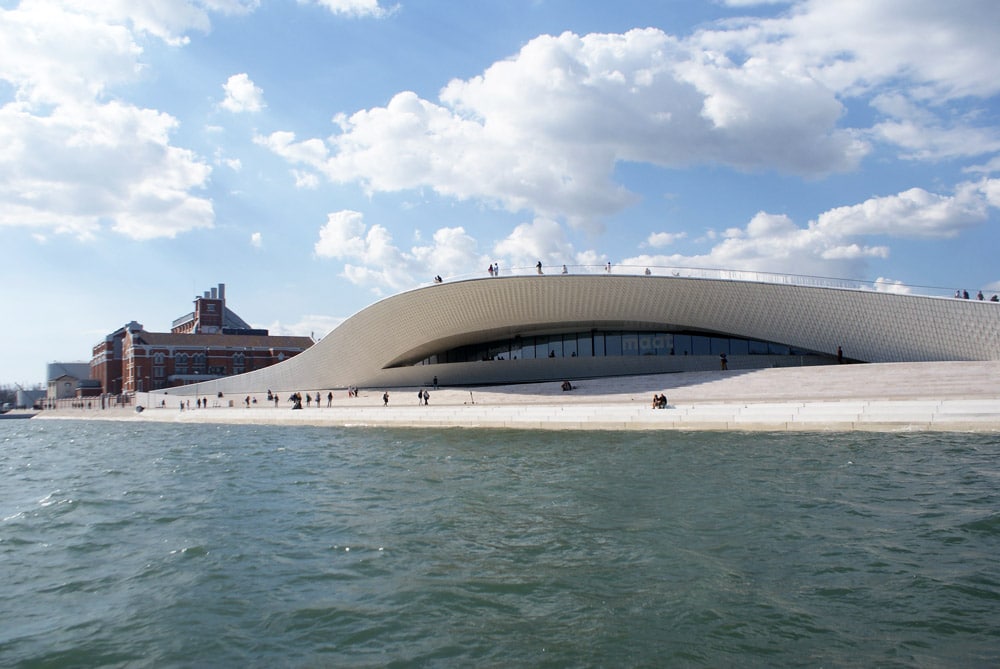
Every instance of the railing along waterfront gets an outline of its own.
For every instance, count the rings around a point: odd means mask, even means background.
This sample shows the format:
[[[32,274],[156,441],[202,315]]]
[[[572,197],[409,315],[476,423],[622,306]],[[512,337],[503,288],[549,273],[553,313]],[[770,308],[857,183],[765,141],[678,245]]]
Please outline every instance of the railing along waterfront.
[[[581,274],[604,275],[651,276],[729,281],[741,281],[866,291],[921,295],[935,297],[957,297],[956,291],[945,287],[903,283],[882,278],[871,280],[852,279],[746,270],[680,266],[598,265],[581,264],[571,265],[542,266],[541,271],[543,275]],[[492,277],[538,275],[538,266],[518,266],[506,268],[501,266],[498,273],[492,275],[487,271],[442,277],[442,281],[459,281]],[[969,299],[976,299],[979,290],[969,295]],[[982,299],[988,300],[993,296],[991,292]]]

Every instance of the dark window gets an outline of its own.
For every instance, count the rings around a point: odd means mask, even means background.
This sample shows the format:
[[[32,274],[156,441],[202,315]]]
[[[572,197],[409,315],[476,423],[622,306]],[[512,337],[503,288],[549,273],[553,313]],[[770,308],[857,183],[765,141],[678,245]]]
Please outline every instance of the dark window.
[[[692,335],[691,339],[692,341],[692,355],[711,355],[711,341],[709,337],[697,335]]]
[[[618,356],[622,356],[622,337],[620,333],[607,333],[604,338],[605,340],[605,355],[609,357]]]
[[[577,348],[577,339],[575,335],[566,335],[563,340],[563,354],[567,357],[574,357],[579,355]]]
[[[723,353],[730,355],[814,355],[813,352],[792,348],[787,345],[753,340],[697,334],[676,334],[668,332],[603,332],[592,330],[588,332],[517,337],[459,347],[431,355],[416,363],[420,365],[445,363],[474,362],[502,359],[537,359],[551,357],[588,357],[694,355],[716,357]],[[175,357],[175,372],[187,373],[188,354],[180,353]],[[245,371],[246,364],[242,352],[233,355],[233,373]],[[195,373],[203,373],[206,360],[204,352],[193,355]]]
[[[730,342],[729,338],[715,337],[710,338],[711,354],[716,355],[723,353],[729,354],[731,353],[729,344]]]
[[[535,342],[535,358],[544,358],[548,356],[549,349],[548,348],[548,336],[537,336],[534,338]]]
[[[654,346],[656,355],[669,355],[673,354],[673,335],[666,333],[657,333],[654,338]]]
[[[563,344],[561,335],[556,335],[549,338],[548,353],[550,357],[563,357]]]
[[[631,332],[629,333],[623,333],[621,341],[622,351],[622,355],[627,356],[637,356],[639,353],[638,333]]]

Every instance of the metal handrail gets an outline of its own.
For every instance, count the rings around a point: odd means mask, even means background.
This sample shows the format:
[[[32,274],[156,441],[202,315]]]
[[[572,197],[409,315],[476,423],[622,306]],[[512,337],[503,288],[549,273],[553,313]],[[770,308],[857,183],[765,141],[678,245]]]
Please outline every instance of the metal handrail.
[[[742,281],[877,292],[885,292],[920,295],[935,297],[955,297],[955,291],[944,287],[902,283],[880,279],[873,280],[850,279],[809,275],[802,275],[761,271],[682,266],[665,266],[611,265],[610,272],[607,265],[549,265],[542,268],[543,275],[582,274],[639,276],[643,275],[714,280]],[[538,274],[536,266],[501,267],[498,276],[528,276]],[[476,272],[443,277],[449,282],[490,277],[487,272]],[[974,292],[969,299],[977,299]]]

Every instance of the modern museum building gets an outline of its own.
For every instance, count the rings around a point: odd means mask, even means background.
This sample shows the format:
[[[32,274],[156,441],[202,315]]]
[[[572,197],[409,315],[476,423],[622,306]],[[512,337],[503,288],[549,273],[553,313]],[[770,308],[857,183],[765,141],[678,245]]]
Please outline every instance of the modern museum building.
[[[352,315],[320,341],[293,358],[264,369],[170,389],[171,395],[208,395],[348,388],[383,388],[431,385],[487,385],[720,369],[724,356],[727,369],[738,369],[867,362],[898,362],[1000,359],[1000,304],[993,301],[905,294],[831,285],[816,285],[780,275],[767,275],[767,280],[749,279],[736,272],[706,277],[599,274],[569,274],[493,277],[438,283],[388,297]]]

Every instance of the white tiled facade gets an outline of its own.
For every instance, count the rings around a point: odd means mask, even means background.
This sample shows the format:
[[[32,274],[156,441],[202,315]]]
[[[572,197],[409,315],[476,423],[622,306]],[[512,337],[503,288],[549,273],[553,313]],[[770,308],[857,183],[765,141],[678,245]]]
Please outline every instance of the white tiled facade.
[[[596,329],[647,330],[685,328],[774,342],[834,355],[839,345],[849,359],[870,362],[1000,360],[1000,303],[783,284],[654,276],[586,275],[547,275],[479,279],[428,286],[385,299],[352,316],[316,345],[291,360],[263,370],[172,391],[237,394],[271,389],[282,392],[306,389],[424,385],[436,374],[444,384],[507,383],[517,381],[689,370],[710,362],[677,356],[500,361],[392,367],[402,361],[410,361],[462,345],[485,342],[523,334]],[[775,366],[772,356],[742,356],[730,359],[730,368]]]

